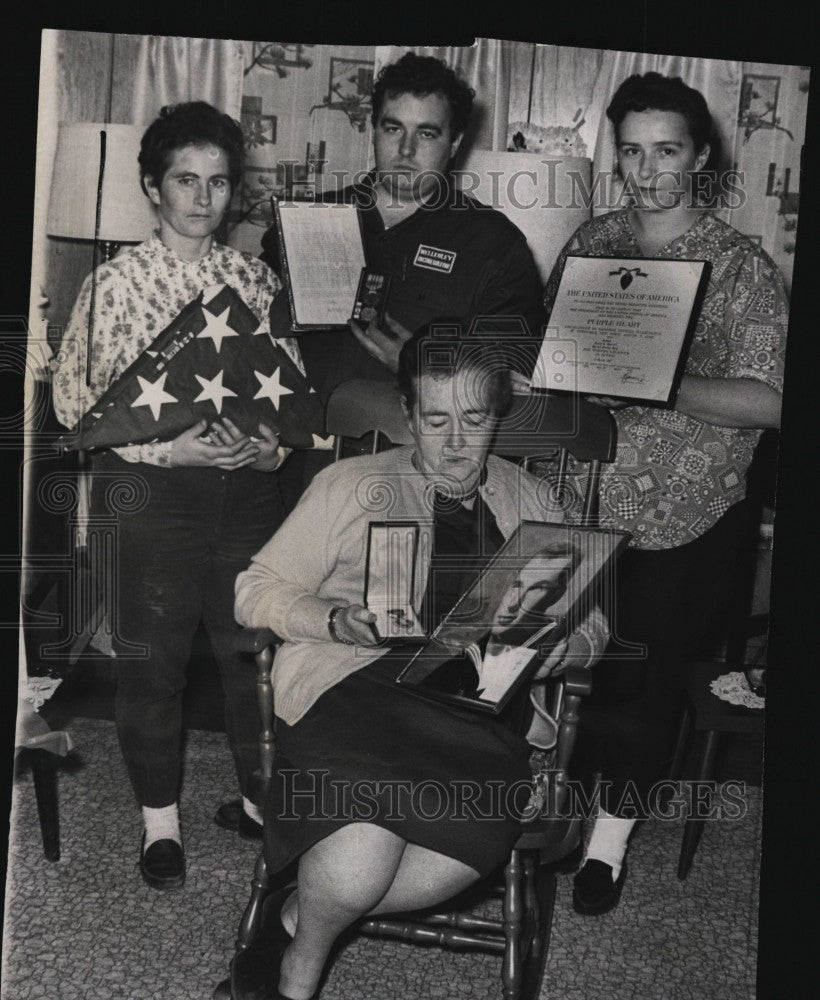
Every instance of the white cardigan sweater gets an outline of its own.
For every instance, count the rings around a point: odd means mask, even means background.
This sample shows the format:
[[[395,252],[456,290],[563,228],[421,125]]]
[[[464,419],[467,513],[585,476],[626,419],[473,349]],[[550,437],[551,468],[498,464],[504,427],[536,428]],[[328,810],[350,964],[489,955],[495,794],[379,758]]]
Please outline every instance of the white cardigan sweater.
[[[340,605],[363,603],[368,525],[370,521],[432,518],[432,482],[412,465],[413,448],[408,446],[369,456],[351,458],[336,463],[318,473],[293,512],[236,581],[236,621],[245,626],[272,629],[286,641],[276,655],[272,675],[276,714],[291,726],[296,723],[328,688],[385,653],[382,649],[333,643],[326,630],[327,600]],[[487,475],[479,493],[495,517],[503,538],[509,538],[522,520],[563,522],[563,514],[550,498],[548,485],[511,463],[491,454],[487,460]],[[606,619],[595,608],[573,638],[573,652],[583,651],[591,661],[601,655],[608,639]],[[415,606],[422,600],[429,571],[429,553],[416,576]]]

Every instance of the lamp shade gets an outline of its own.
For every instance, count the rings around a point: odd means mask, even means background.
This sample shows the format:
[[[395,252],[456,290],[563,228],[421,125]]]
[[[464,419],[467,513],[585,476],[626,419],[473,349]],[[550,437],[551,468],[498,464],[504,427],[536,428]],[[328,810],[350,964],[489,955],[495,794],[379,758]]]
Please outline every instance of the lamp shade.
[[[140,187],[138,156],[144,127],[118,124],[62,123],[59,127],[47,221],[47,233],[52,236],[117,243],[140,242],[148,238],[157,227],[157,218],[152,204]],[[99,190],[100,195],[98,231],[96,225]],[[98,190],[102,170],[102,188]]]

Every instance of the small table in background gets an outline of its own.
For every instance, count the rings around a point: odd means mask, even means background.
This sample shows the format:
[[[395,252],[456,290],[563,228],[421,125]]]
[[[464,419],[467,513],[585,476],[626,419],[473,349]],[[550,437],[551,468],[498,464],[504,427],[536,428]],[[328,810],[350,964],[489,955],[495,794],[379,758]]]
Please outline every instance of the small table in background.
[[[33,703],[26,698],[19,698],[18,703],[17,722],[15,742],[15,758],[26,755],[31,765],[44,853],[48,861],[59,861],[60,855],[56,765],[58,756],[63,757],[73,748],[70,736],[65,731],[52,731],[46,722],[34,709]]]

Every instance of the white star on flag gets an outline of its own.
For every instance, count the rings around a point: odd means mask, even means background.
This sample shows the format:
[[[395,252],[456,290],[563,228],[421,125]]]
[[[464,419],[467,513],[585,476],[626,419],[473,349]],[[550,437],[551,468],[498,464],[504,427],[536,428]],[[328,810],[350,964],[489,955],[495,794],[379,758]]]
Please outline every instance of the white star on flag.
[[[165,391],[164,387],[168,374],[167,370],[159,377],[155,383],[151,383],[141,376],[137,376],[142,391],[139,397],[131,404],[132,408],[138,406],[149,406],[155,420],[159,420],[162,403],[176,403],[177,399]]]
[[[222,402],[225,397],[237,397],[236,393],[222,385],[224,371],[220,370],[214,378],[209,380],[198,375],[194,375],[202,387],[202,392],[194,400],[194,402],[207,401],[211,401],[214,405],[218,414],[221,414]]]
[[[214,316],[209,310],[203,309],[203,313],[206,323],[206,327],[196,337],[203,338],[209,337],[213,340],[217,352],[221,351],[222,340],[228,337],[238,337],[239,333],[231,328],[227,322],[231,307],[227,307],[220,315]]]
[[[290,394],[294,391],[282,385],[280,379],[280,368],[276,368],[270,376],[266,376],[255,370],[254,373],[262,385],[254,397],[254,399],[269,398],[277,410],[279,409],[280,400],[283,395]]]

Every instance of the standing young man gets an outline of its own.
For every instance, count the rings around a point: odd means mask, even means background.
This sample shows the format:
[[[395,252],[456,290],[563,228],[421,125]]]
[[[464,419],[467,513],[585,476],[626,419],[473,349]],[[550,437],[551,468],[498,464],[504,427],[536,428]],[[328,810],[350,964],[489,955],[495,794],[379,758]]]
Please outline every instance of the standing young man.
[[[498,331],[500,317],[509,331],[510,363],[526,372],[527,352],[520,349],[521,339],[532,339],[536,351],[544,325],[540,278],[524,235],[505,216],[457,189],[450,171],[473,109],[474,91],[440,60],[408,53],[379,72],[371,98],[375,168],[359,183],[325,195],[325,200],[358,205],[368,267],[389,275],[391,282],[383,328],[374,321],[365,326],[351,321],[350,330],[309,333],[299,339],[310,382],[325,400],[336,386],[350,378],[393,379],[401,345],[420,326],[443,316],[457,318],[467,327],[475,317],[494,317],[493,331]],[[329,453],[308,452],[291,458],[283,486],[286,504],[294,504],[317,470],[330,462]],[[271,228],[263,238],[264,260],[276,267],[276,232]],[[273,325],[290,323],[284,306],[272,318]]]

